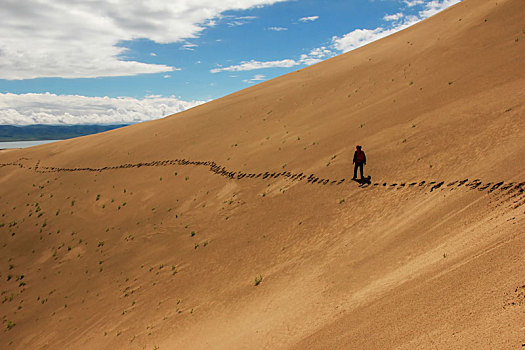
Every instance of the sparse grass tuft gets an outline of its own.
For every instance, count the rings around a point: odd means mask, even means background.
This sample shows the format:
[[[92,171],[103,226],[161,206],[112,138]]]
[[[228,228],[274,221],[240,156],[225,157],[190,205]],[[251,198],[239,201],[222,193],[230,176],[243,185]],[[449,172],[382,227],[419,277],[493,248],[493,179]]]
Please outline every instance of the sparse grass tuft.
[[[259,275],[255,277],[255,280],[254,285],[257,286],[262,282],[263,278],[261,274],[259,274]]]

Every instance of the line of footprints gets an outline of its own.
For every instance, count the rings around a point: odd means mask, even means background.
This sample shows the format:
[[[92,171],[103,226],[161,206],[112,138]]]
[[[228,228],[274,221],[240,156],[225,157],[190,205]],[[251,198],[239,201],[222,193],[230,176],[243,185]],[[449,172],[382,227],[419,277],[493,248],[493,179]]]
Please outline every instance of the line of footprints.
[[[205,166],[213,173],[218,175],[237,180],[258,178],[263,179],[276,179],[280,177],[287,178],[292,181],[304,181],[309,184],[328,185],[340,185],[347,182],[344,178],[339,180],[332,180],[328,178],[321,178],[313,174],[306,175],[304,172],[296,173],[289,172],[291,171],[250,173],[239,171],[230,171],[212,161],[194,161],[183,159],[168,160],[122,164],[120,165],[95,168],[87,167],[65,168],[41,166],[38,160],[34,167],[26,166],[21,162],[30,160],[26,158],[21,158],[17,161],[8,163],[0,163],[0,168],[8,166],[16,166],[22,168],[32,169],[39,173],[76,172],[100,172],[112,170],[151,167],[170,166],[174,165],[181,166]],[[511,197],[506,199],[513,199],[513,207],[517,208],[525,204],[525,182],[492,182],[484,183],[478,179],[469,181],[468,179],[453,181],[446,184],[444,181],[424,181],[405,183],[373,183],[368,179],[357,181],[359,187],[364,188],[375,187],[392,189],[413,188],[430,188],[430,192],[447,189],[451,190],[462,188],[473,190],[493,192],[499,190],[505,193],[505,197],[509,196]]]

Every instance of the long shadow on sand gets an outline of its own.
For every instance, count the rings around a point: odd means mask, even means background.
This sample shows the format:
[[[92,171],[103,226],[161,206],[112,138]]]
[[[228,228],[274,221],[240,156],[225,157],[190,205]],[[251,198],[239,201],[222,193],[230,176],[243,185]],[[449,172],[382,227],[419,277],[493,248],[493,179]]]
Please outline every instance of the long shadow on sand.
[[[234,180],[258,179],[267,180],[282,178],[294,182],[298,181],[313,185],[334,185],[351,184],[345,178],[339,179],[321,178],[313,173],[307,174],[303,172],[294,173],[289,171],[273,172],[268,171],[256,173],[237,171],[231,171],[213,161],[195,161],[184,159],[160,160],[147,162],[129,163],[95,168],[89,167],[80,167],[68,168],[62,167],[42,166],[39,159],[34,166],[25,165],[27,158],[21,158],[16,162],[0,163],[0,168],[7,167],[16,167],[31,170],[40,173],[50,173],[97,172],[113,171],[125,169],[130,170],[145,167],[190,166],[198,166],[207,167],[210,172]],[[497,190],[501,193],[505,193],[505,201],[512,200],[515,208],[525,205],[525,182],[483,182],[479,179],[471,180],[467,179],[452,181],[445,184],[445,181],[430,181],[424,180],[407,183],[371,182],[371,177],[360,180],[353,180],[359,188],[382,188],[388,190],[397,190],[414,188],[427,189],[431,192],[439,190],[454,190],[461,189],[483,191],[491,193]]]

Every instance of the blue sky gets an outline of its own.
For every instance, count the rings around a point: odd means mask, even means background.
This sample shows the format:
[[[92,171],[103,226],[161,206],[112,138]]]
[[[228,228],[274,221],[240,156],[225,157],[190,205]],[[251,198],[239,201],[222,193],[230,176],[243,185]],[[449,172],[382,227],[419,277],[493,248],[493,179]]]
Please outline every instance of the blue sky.
[[[124,0],[106,1],[34,0],[3,0],[0,7],[0,124],[31,124],[128,123],[159,118],[188,108],[351,50],[418,22],[458,2],[458,0],[245,0],[182,0],[168,1],[156,0],[128,2]]]

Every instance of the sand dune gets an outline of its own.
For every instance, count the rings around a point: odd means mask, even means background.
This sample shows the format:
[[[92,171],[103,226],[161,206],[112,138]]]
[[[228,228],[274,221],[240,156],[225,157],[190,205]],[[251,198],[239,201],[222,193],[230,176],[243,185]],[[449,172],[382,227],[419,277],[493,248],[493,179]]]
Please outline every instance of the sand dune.
[[[518,349],[525,343],[525,256],[525,66],[525,8],[520,0],[489,1],[467,0],[410,28],[359,49],[169,117],[98,134],[0,154],[0,279],[2,328],[0,342],[5,349]],[[351,182],[354,145],[362,144],[369,160],[364,172],[372,176],[370,183]]]

